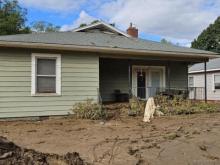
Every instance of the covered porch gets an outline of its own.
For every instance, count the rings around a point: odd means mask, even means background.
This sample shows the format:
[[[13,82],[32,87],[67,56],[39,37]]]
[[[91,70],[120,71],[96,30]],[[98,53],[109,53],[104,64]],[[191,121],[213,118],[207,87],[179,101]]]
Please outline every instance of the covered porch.
[[[108,58],[104,57],[99,59],[100,79],[100,94],[103,102],[108,102],[123,101],[127,101],[130,96],[134,95],[141,99],[146,99],[159,93],[167,94],[174,93],[178,94],[186,92],[188,88],[188,66],[191,62],[181,61],[183,60],[177,61],[179,60],[174,61],[165,59],[135,59],[131,58],[127,59],[119,58]]]

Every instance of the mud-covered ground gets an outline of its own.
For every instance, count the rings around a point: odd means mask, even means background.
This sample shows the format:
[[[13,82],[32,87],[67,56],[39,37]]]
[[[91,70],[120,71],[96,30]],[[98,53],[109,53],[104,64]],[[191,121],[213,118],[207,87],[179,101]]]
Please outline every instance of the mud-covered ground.
[[[62,156],[54,154],[47,154],[34,151],[35,150],[27,149],[18,146],[12,142],[8,141],[5,137],[0,137],[0,164],[3,165],[50,165],[48,164],[57,165],[87,165],[87,163],[85,162],[80,158],[78,153],[68,153]]]
[[[29,149],[33,149],[40,152],[46,153],[63,155],[69,152],[78,152],[83,159],[90,163],[97,165],[109,164],[116,165],[135,165],[148,164],[152,165],[161,164],[175,164],[199,165],[220,164],[220,113],[214,114],[200,114],[185,116],[176,116],[156,118],[150,123],[143,123],[142,118],[136,117],[123,117],[119,120],[113,120],[103,123],[99,121],[79,120],[69,118],[63,119],[53,119],[41,121],[27,121],[5,122],[0,122],[0,136],[4,136],[18,145]]]

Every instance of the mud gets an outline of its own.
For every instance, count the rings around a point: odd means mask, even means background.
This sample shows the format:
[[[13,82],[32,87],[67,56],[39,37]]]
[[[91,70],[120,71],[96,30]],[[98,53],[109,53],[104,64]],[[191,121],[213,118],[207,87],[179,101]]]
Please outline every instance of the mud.
[[[37,152],[34,150],[22,148],[9,141],[5,138],[4,137],[0,137],[0,165],[83,165],[87,164],[80,158],[78,153],[67,153],[66,155],[62,156],[55,154],[46,154],[39,152]]]
[[[162,165],[166,164],[173,165],[215,165],[220,164],[220,113],[214,113],[210,114],[204,114],[173,116],[155,117],[151,123],[142,123],[143,117],[130,117],[127,115],[115,120],[110,120],[105,122],[88,120],[78,120],[71,118],[64,118],[52,119],[41,121],[26,121],[0,122],[0,135],[5,137],[16,144],[23,147],[18,149],[18,154],[14,157],[6,159],[8,162],[19,161],[23,162],[29,160],[36,160],[35,163],[49,162],[51,164],[56,164],[48,161],[62,162],[64,165],[69,163],[65,157],[60,155],[64,155],[75,152],[79,153],[81,158],[90,164],[99,165],[158,165]],[[73,160],[82,160],[77,158],[73,155]],[[10,149],[1,153],[2,154],[10,152]],[[32,149],[34,150],[25,150],[24,148]],[[50,153],[45,155],[41,153]]]

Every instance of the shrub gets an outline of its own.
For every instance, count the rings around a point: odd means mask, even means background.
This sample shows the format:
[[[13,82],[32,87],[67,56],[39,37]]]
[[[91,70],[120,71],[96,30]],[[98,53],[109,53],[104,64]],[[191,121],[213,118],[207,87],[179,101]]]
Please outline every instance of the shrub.
[[[77,103],[73,106],[73,112],[76,117],[76,118],[85,119],[98,120],[102,119],[106,117],[106,112],[102,110],[101,105],[96,103],[91,99],[87,99],[86,101]]]
[[[130,111],[130,115],[143,115],[144,113],[146,102],[146,101],[137,100],[139,99],[134,96],[130,99],[129,98]]]
[[[193,101],[188,99],[184,99],[181,95],[174,96],[172,99],[166,96],[165,96],[160,95],[155,97],[155,103],[160,106],[160,111],[161,111],[165,114],[171,114],[176,115],[185,114],[204,113],[204,112],[208,113],[215,112],[219,112],[220,107],[218,104],[201,102],[197,101]]]

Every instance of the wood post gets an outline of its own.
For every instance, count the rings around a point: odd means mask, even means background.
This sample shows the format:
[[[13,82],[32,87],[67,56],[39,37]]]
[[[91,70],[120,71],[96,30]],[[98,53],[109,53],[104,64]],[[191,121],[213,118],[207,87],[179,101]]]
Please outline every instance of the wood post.
[[[205,102],[207,102],[207,63],[205,60],[204,65],[204,76],[205,90]]]

